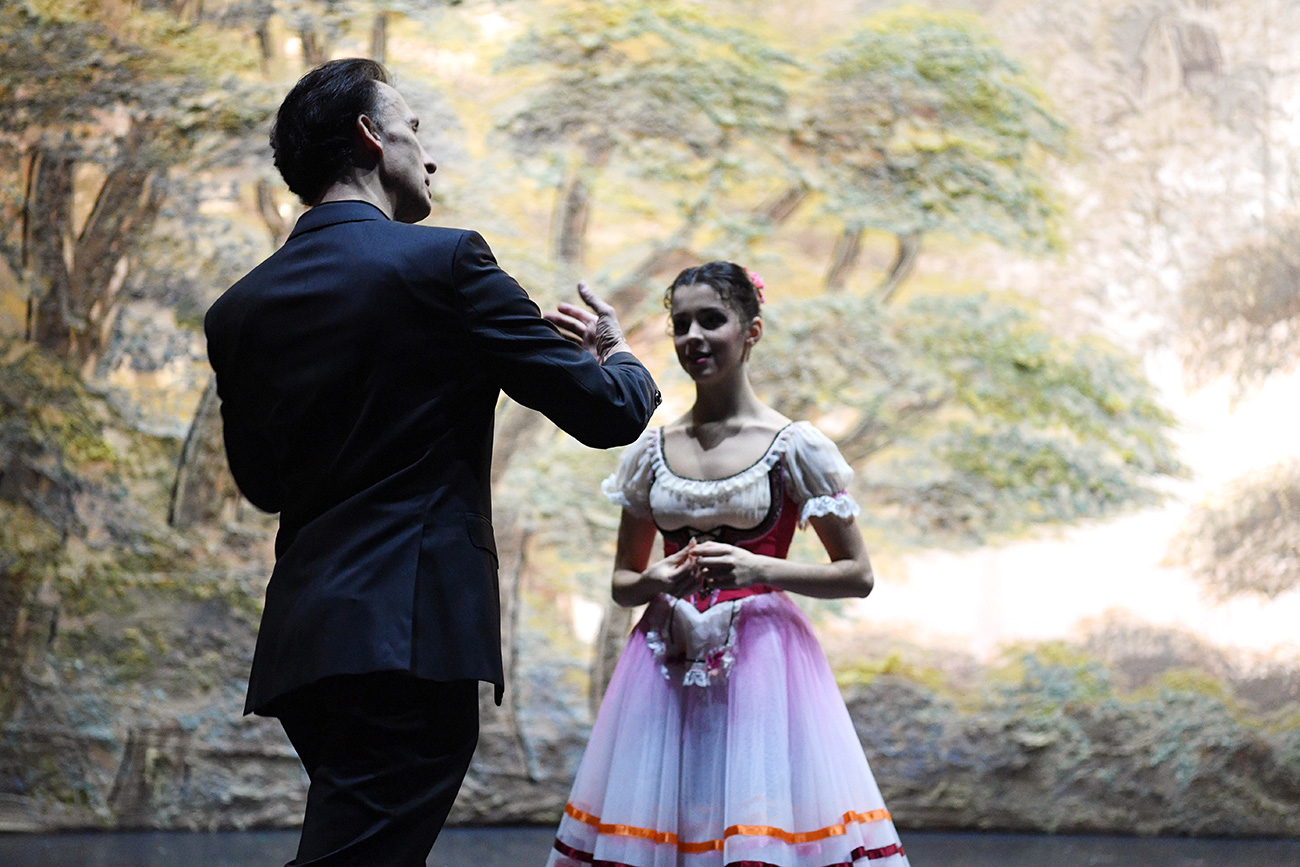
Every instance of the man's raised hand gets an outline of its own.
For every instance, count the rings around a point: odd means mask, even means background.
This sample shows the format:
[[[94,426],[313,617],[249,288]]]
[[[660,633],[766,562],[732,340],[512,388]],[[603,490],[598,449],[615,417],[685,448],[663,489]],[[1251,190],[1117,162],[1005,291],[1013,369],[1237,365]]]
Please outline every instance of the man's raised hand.
[[[564,302],[559,303],[556,311],[545,313],[545,318],[557,327],[564,336],[578,343],[602,363],[611,355],[617,352],[630,350],[626,342],[614,308],[596,295],[583,281],[577,285],[578,294],[590,310]]]

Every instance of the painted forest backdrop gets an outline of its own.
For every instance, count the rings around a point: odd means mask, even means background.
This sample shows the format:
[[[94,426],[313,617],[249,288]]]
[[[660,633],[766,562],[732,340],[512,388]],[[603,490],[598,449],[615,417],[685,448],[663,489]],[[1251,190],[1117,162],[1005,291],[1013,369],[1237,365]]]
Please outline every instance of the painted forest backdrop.
[[[685,409],[691,393],[665,338],[661,289],[681,266],[712,258],[739,259],[768,282],[767,334],[754,359],[759,391],[785,414],[815,421],[850,459],[879,587],[865,602],[808,603],[879,781],[900,826],[1232,835],[1300,833],[1300,466],[1294,433],[1300,320],[1300,3],[1295,0],[939,0],[906,7],[870,0],[544,0],[0,0],[0,831],[85,827],[230,828],[292,825],[299,817],[303,773],[275,722],[239,716],[275,524],[239,498],[227,474],[199,323],[208,303],[284,239],[301,209],[276,176],[265,145],[270,114],[298,74],[332,56],[373,55],[392,67],[439,165],[433,223],[477,228],[539,303],[550,307],[587,276],[613,300],[666,390],[660,422]],[[460,822],[555,822],[630,614],[607,602],[616,513],[597,493],[617,454],[586,451],[519,406],[502,401],[493,479],[510,685],[503,708],[484,702],[484,738],[455,815]],[[806,538],[794,556],[821,556]]]

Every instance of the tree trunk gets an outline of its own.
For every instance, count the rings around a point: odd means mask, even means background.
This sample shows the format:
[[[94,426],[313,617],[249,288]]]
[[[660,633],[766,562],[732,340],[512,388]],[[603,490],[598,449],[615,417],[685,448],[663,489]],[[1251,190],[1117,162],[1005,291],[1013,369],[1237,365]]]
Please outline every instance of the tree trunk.
[[[0,557],[0,722],[8,719],[17,703],[22,672],[30,644],[30,624],[28,619],[30,587],[30,578],[15,556]]]
[[[608,301],[616,308],[621,319],[627,318],[655,288],[652,281],[702,262],[701,255],[673,238],[650,252],[645,259],[611,290]],[[629,335],[639,328],[639,324],[632,325],[629,318]]]
[[[203,0],[173,0],[173,13],[178,20],[191,24],[197,23],[201,18],[203,14]]]
[[[559,200],[555,220],[556,227],[553,256],[558,263],[576,269],[584,268],[587,251],[587,233],[590,209],[590,189],[583,175],[579,173],[569,181]]]
[[[108,807],[116,827],[126,829],[151,829],[159,827],[162,813],[168,808],[161,800],[161,792],[179,788],[190,779],[190,765],[194,734],[173,720],[159,724],[142,724],[129,726],[123,753],[108,799]]]
[[[29,303],[30,335],[39,344],[81,367],[101,353],[117,309],[117,294],[126,278],[129,249],[152,227],[162,201],[164,172],[146,153],[157,126],[137,122],[119,144],[118,158],[109,168],[81,233],[73,240],[71,229],[74,158],[68,154],[69,144],[40,146],[32,169],[31,192],[26,206],[24,246],[28,277],[33,284],[33,300]]]
[[[832,262],[825,281],[825,289],[829,292],[840,292],[844,290],[848,277],[856,267],[860,254],[864,229],[859,226],[845,226],[835,245],[832,255]]]
[[[313,27],[305,26],[298,30],[302,46],[302,54],[305,65],[309,68],[315,68],[328,60],[331,52],[330,38]]]
[[[886,304],[892,301],[898,290],[912,274],[921,248],[923,235],[920,231],[897,235],[897,252],[896,257],[887,275],[875,289],[882,303]]]
[[[125,279],[126,257],[137,240],[151,228],[161,204],[164,184],[162,171],[150,163],[145,151],[158,130],[155,124],[136,123],[122,142],[118,158],[98,192],[91,213],[78,237],[74,250],[70,285],[72,314],[85,325],[76,361],[82,362],[99,354],[107,340],[107,329],[116,313],[118,291]]]
[[[372,22],[370,37],[370,58],[382,64],[386,62],[386,56],[388,33],[388,18],[387,13],[381,11],[376,14]]]
[[[791,218],[808,196],[810,191],[805,185],[792,185],[760,208],[759,213],[763,216],[775,227],[782,225]]]
[[[491,485],[495,486],[499,483],[515,454],[524,449],[531,438],[541,431],[549,429],[549,424],[541,414],[507,398],[501,401],[496,417],[493,442],[493,455],[490,476]]]
[[[588,246],[587,239],[591,200],[591,183],[608,164],[612,151],[612,144],[602,139],[587,144],[585,163],[577,167],[562,189],[557,203],[553,223],[553,256],[556,262],[574,269],[580,269],[585,266]]]
[[[68,327],[70,286],[69,259],[72,246],[71,220],[74,159],[66,153],[70,141],[57,146],[40,145],[32,162],[30,187],[31,193],[25,208],[26,237],[24,241],[28,271],[35,283],[29,303],[30,334],[37,343],[63,357],[68,356],[72,338]]]
[[[270,77],[275,69],[279,53],[275,40],[272,34],[272,15],[269,11],[260,18],[254,31],[258,45],[260,66],[263,76]]]
[[[224,448],[220,404],[213,376],[208,381],[183,446],[172,491],[168,520],[171,526],[181,529],[218,520],[227,506],[236,504],[240,495],[229,469]]]
[[[691,212],[682,226],[668,239],[656,247],[610,291],[609,301],[619,312],[620,317],[626,316],[657,288],[654,282],[690,266],[701,264],[705,259],[689,246],[699,222],[698,214],[702,209],[698,207]],[[780,226],[795,214],[810,192],[807,187],[796,185],[788,188],[769,201],[756,208],[751,216],[768,222],[774,227]],[[638,330],[639,326],[632,326],[628,333]]]

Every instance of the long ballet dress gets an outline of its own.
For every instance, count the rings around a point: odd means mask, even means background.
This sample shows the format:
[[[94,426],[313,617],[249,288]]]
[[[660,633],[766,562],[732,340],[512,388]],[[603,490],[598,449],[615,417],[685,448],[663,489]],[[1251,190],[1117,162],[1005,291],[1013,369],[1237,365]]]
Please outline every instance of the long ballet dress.
[[[575,780],[548,863],[549,867],[798,867],[898,866],[908,863],[826,659],[804,615],[784,593],[766,585],[676,599],[663,593],[651,601],[630,637],[613,674]],[[662,429],[651,429],[623,453],[618,469],[602,486],[609,499],[636,515],[652,518],[664,537],[665,554],[675,552],[692,538],[723,541],[761,554],[785,558],[796,527],[817,515],[855,516],[859,508],[845,490],[853,474],[831,441],[806,421],[783,427],[761,459],[741,473],[718,480],[696,480],[675,475],[664,459]]]

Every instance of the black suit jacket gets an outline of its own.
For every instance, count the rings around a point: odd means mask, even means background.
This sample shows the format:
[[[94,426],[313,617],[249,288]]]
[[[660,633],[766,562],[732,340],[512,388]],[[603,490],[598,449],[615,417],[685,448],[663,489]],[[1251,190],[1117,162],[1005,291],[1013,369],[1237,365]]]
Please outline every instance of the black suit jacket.
[[[205,317],[209,353],[221,399],[228,459],[237,484],[254,506],[280,514],[275,567],[269,583],[244,710],[259,713],[288,691],[329,675],[400,669],[433,680],[480,679],[503,689],[496,554],[490,514],[489,475],[494,411],[500,391],[546,415],[585,445],[603,448],[629,443],[644,429],[659,399],[650,374],[632,355],[620,352],[602,364],[557,333],[514,280],[498,267],[485,241],[475,232],[401,224],[365,202],[334,202],[304,213],[284,246],[220,297]]]

